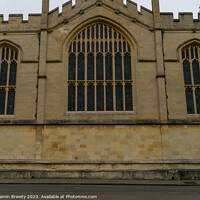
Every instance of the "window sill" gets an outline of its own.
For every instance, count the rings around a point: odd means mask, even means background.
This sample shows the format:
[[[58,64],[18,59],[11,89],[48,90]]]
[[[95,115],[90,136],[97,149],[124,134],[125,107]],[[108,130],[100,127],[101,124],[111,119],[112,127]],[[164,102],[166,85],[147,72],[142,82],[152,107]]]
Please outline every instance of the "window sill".
[[[0,115],[0,120],[3,119],[14,119],[14,115]]]
[[[200,118],[200,114],[187,114],[187,118],[190,119],[199,119]]]
[[[80,122],[103,123],[107,123],[124,122],[131,122],[135,119],[136,113],[137,112],[131,111],[94,111],[88,112],[82,111],[78,111],[76,112],[66,112],[64,115],[64,119],[70,122]]]

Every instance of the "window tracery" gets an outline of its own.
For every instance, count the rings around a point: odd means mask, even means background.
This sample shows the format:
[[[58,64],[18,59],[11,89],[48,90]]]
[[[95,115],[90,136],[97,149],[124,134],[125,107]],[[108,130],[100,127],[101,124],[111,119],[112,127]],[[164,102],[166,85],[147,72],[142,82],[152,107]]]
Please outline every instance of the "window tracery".
[[[184,76],[185,90],[186,99],[187,107],[187,113],[190,114],[200,114],[200,45],[196,44],[194,44],[190,46],[183,49],[182,52],[182,59]]]
[[[0,115],[13,115],[14,113],[15,96],[16,86],[16,77],[17,69],[18,53],[15,49],[10,46],[6,45],[4,45],[0,47],[0,94]]]
[[[133,111],[133,82],[132,77],[131,54],[131,49],[129,43],[121,33],[110,26],[102,23],[98,23],[89,26],[84,29],[74,37],[69,47],[68,52],[68,111]]]

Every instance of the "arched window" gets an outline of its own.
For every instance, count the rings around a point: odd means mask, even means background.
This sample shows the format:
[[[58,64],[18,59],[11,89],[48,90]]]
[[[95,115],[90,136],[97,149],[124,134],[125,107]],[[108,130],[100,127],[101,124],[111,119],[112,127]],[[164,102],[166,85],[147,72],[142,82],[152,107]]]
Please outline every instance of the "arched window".
[[[198,44],[195,44],[188,46],[182,50],[182,58],[184,77],[185,91],[187,107],[187,113],[190,114],[200,114],[200,45]]]
[[[8,45],[3,45],[1,46],[0,47],[0,94],[0,115],[13,115],[14,113],[15,96],[16,84],[17,60],[18,62],[18,53],[16,49]]]
[[[130,45],[123,35],[113,27],[102,23],[97,23],[87,27],[77,34],[72,40],[68,50],[68,111],[133,111],[133,90],[131,49]]]

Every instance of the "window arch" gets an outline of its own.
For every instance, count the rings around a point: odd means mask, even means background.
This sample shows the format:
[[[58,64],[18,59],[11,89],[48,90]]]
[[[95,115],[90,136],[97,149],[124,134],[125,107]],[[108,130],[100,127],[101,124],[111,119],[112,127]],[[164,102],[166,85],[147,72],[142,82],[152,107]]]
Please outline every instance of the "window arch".
[[[190,114],[200,114],[200,44],[196,43],[194,43],[182,49],[182,61],[184,77],[185,93],[186,97],[187,109],[187,113]]]
[[[91,25],[90,25],[82,30],[74,37],[69,46],[68,51],[68,82],[67,80],[68,88],[68,111],[133,111],[133,94],[132,65],[131,50],[129,42],[126,39],[119,31],[109,25],[102,23],[96,23]]]
[[[18,51],[14,48],[11,46],[7,44],[4,44],[0,46],[0,115],[13,115],[14,113],[15,96],[16,86],[16,77],[17,69],[18,55]]]

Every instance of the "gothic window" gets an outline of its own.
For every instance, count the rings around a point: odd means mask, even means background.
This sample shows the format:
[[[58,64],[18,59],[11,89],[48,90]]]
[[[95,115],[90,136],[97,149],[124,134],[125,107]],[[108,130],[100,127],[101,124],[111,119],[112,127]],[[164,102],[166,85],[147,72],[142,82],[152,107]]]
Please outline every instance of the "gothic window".
[[[16,84],[17,63],[18,59],[18,52],[13,48],[7,45],[4,45],[0,47],[0,94],[0,115],[13,115],[14,113],[15,96]]]
[[[76,35],[71,42],[68,51],[68,79],[67,83],[68,87],[68,111],[133,111],[133,90],[131,49],[129,43],[121,33],[114,28],[102,23],[97,23],[87,27]]]
[[[184,77],[185,91],[187,107],[187,113],[190,114],[200,114],[200,62],[199,58],[200,50],[200,45],[199,45],[193,44],[195,45],[192,45],[183,49],[182,52],[182,58]]]

